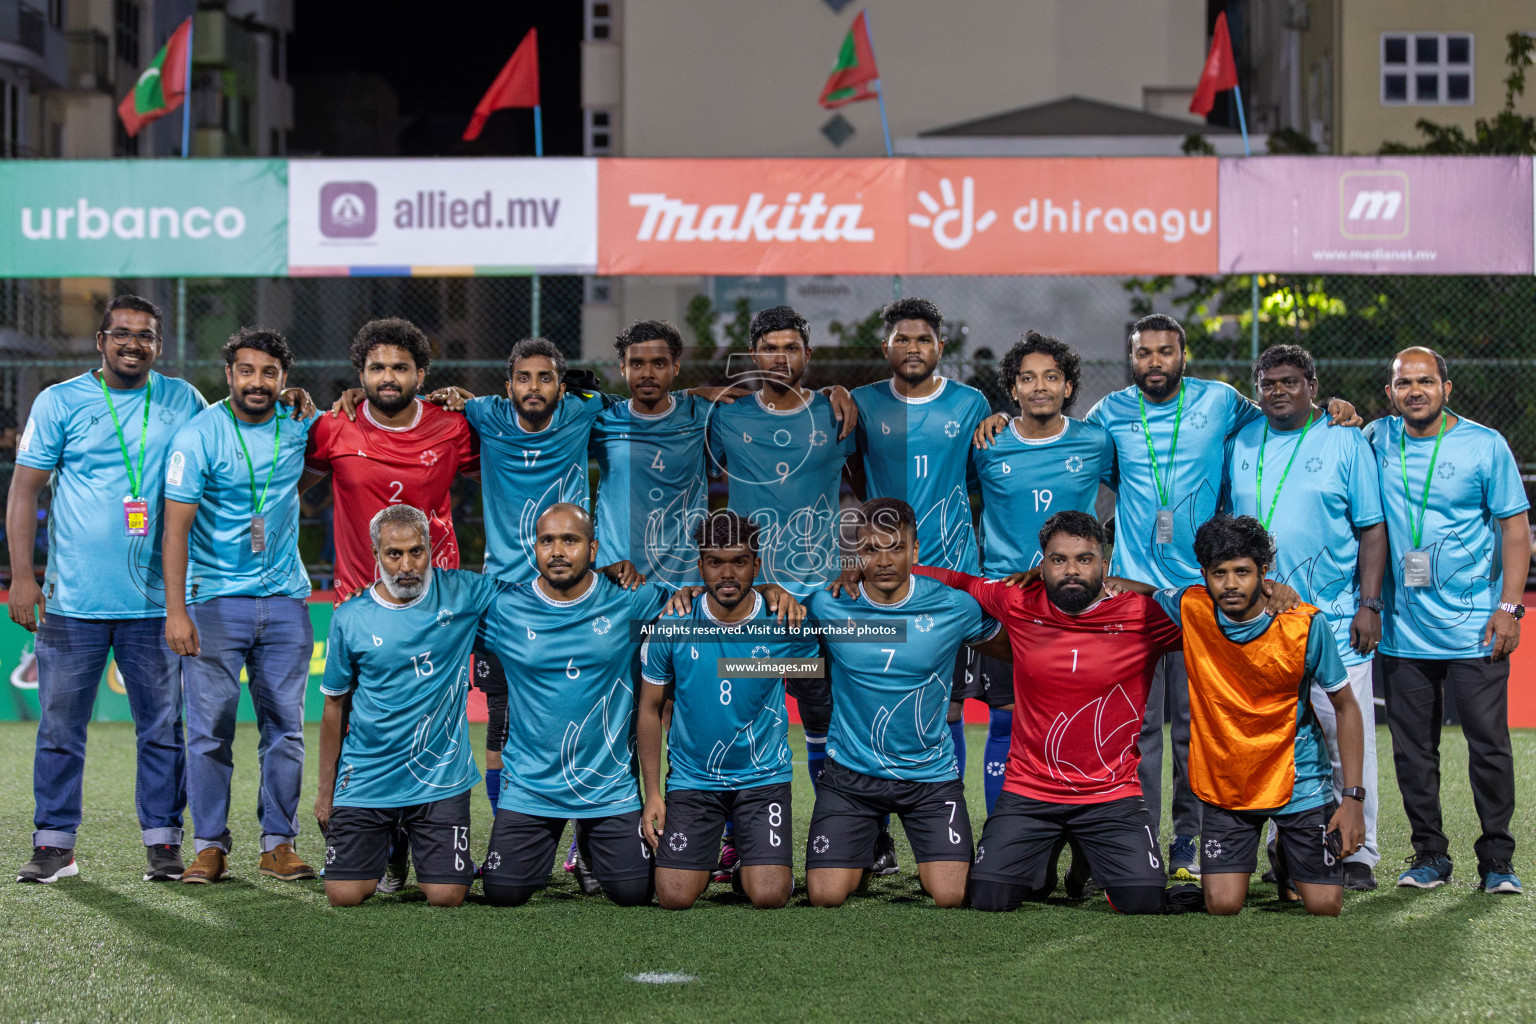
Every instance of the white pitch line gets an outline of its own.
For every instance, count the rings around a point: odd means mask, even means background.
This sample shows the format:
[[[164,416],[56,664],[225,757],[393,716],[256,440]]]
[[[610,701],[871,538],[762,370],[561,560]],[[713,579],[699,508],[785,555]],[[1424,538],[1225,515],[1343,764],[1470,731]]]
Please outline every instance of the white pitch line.
[[[688,983],[698,980],[697,976],[685,973],[673,972],[644,972],[636,974],[628,975],[627,979],[638,983],[659,985]]]

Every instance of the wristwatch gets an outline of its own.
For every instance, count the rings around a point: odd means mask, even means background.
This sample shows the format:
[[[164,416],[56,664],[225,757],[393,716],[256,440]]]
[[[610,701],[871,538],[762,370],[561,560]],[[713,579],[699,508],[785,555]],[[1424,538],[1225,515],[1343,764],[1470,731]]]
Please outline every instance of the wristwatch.
[[[1342,789],[1342,795],[1347,798],[1351,798],[1363,802],[1366,798],[1366,790],[1362,787],[1350,787]]]
[[[1501,610],[1511,615],[1518,620],[1523,618],[1527,609],[1523,604],[1518,604],[1501,602],[1498,607]]]
[[[1361,606],[1374,612],[1380,614],[1384,608],[1384,601],[1378,596],[1376,597],[1362,598],[1360,601]]]

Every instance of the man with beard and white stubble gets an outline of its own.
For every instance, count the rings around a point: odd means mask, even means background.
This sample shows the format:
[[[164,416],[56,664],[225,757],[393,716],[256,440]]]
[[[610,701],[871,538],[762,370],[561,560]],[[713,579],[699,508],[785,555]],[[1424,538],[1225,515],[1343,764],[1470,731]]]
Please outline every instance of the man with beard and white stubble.
[[[326,696],[320,731],[319,784],[314,814],[327,838],[325,892],[333,906],[355,906],[374,894],[394,843],[408,845],[423,894],[432,906],[459,906],[472,880],[470,792],[481,781],[469,743],[466,710],[471,654],[480,618],[504,584],[483,574],[435,568],[428,516],[410,505],[390,505],[373,516],[368,527],[378,581],[340,606],[331,619],[323,692]]]
[[[242,328],[223,347],[230,397],[199,414],[177,433],[166,468],[164,547],[168,644],[182,659],[186,706],[189,804],[195,828],[196,859],[183,874],[181,882],[215,883],[228,875],[230,793],[236,713],[245,669],[261,735],[258,815],[262,831],[259,872],[285,881],[314,877],[314,870],[294,852],[304,757],[303,720],[305,690],[313,647],[313,629],[305,603],[312,589],[298,547],[298,492],[308,431],[317,416],[286,425],[275,407],[294,357],[284,336],[266,328]]]

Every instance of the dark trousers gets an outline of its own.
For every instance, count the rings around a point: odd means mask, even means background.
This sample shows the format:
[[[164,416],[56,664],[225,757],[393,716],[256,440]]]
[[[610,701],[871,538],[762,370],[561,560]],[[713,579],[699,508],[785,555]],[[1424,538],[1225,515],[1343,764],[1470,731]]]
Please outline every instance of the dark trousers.
[[[1386,686],[1386,715],[1392,738],[1394,764],[1416,854],[1447,855],[1449,846],[1442,827],[1439,751],[1446,682],[1450,683],[1455,706],[1468,746],[1470,784],[1482,832],[1474,846],[1482,873],[1492,861],[1511,861],[1516,845],[1509,828],[1515,804],[1513,761],[1507,714],[1509,661],[1494,662],[1491,658],[1432,660],[1381,655]]]

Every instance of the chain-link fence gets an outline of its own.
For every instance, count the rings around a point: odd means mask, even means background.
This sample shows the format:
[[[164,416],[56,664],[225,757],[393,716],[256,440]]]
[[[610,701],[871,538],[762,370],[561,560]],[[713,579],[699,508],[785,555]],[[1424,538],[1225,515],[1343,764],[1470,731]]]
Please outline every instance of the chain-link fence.
[[[283,331],[298,355],[291,381],[325,406],[358,379],[347,358],[348,343],[363,321],[400,315],[420,325],[435,344],[430,384],[459,384],[478,394],[500,392],[510,344],[536,331],[557,342],[573,364],[597,370],[609,390],[623,391],[610,341],[619,323],[658,316],[679,323],[690,344],[677,387],[726,382],[729,352],[746,349],[746,326],[753,310],[785,300],[811,320],[814,351],[807,383],[853,387],[890,375],[879,351],[878,309],[895,294],[928,296],[944,310],[949,343],[940,372],[986,390],[997,408],[1009,407],[993,364],[1026,328],[1054,334],[1074,345],[1083,357],[1083,385],[1074,412],[1081,416],[1100,396],[1130,383],[1124,355],[1127,327],[1145,311],[1171,312],[1187,325],[1193,374],[1225,380],[1251,394],[1251,278],[829,277],[746,279],[699,278],[619,279],[548,277],[211,279],[167,280],[0,280],[0,486],[8,486],[16,436],[38,391],[100,363],[92,340],[107,297],[126,290],[146,295],[167,313],[161,370],[190,378],[211,399],[226,392],[218,348],[241,325],[260,323]],[[1299,342],[1317,355],[1322,392],[1349,398],[1368,421],[1388,411],[1384,388],[1391,354],[1409,345],[1430,345],[1450,360],[1454,410],[1506,435],[1530,489],[1536,470],[1536,279],[1506,277],[1264,277],[1260,280],[1259,345]],[[304,553],[320,586],[329,582],[329,495],[313,492],[305,501]],[[461,483],[455,514],[466,564],[477,564],[484,544],[478,487]]]

